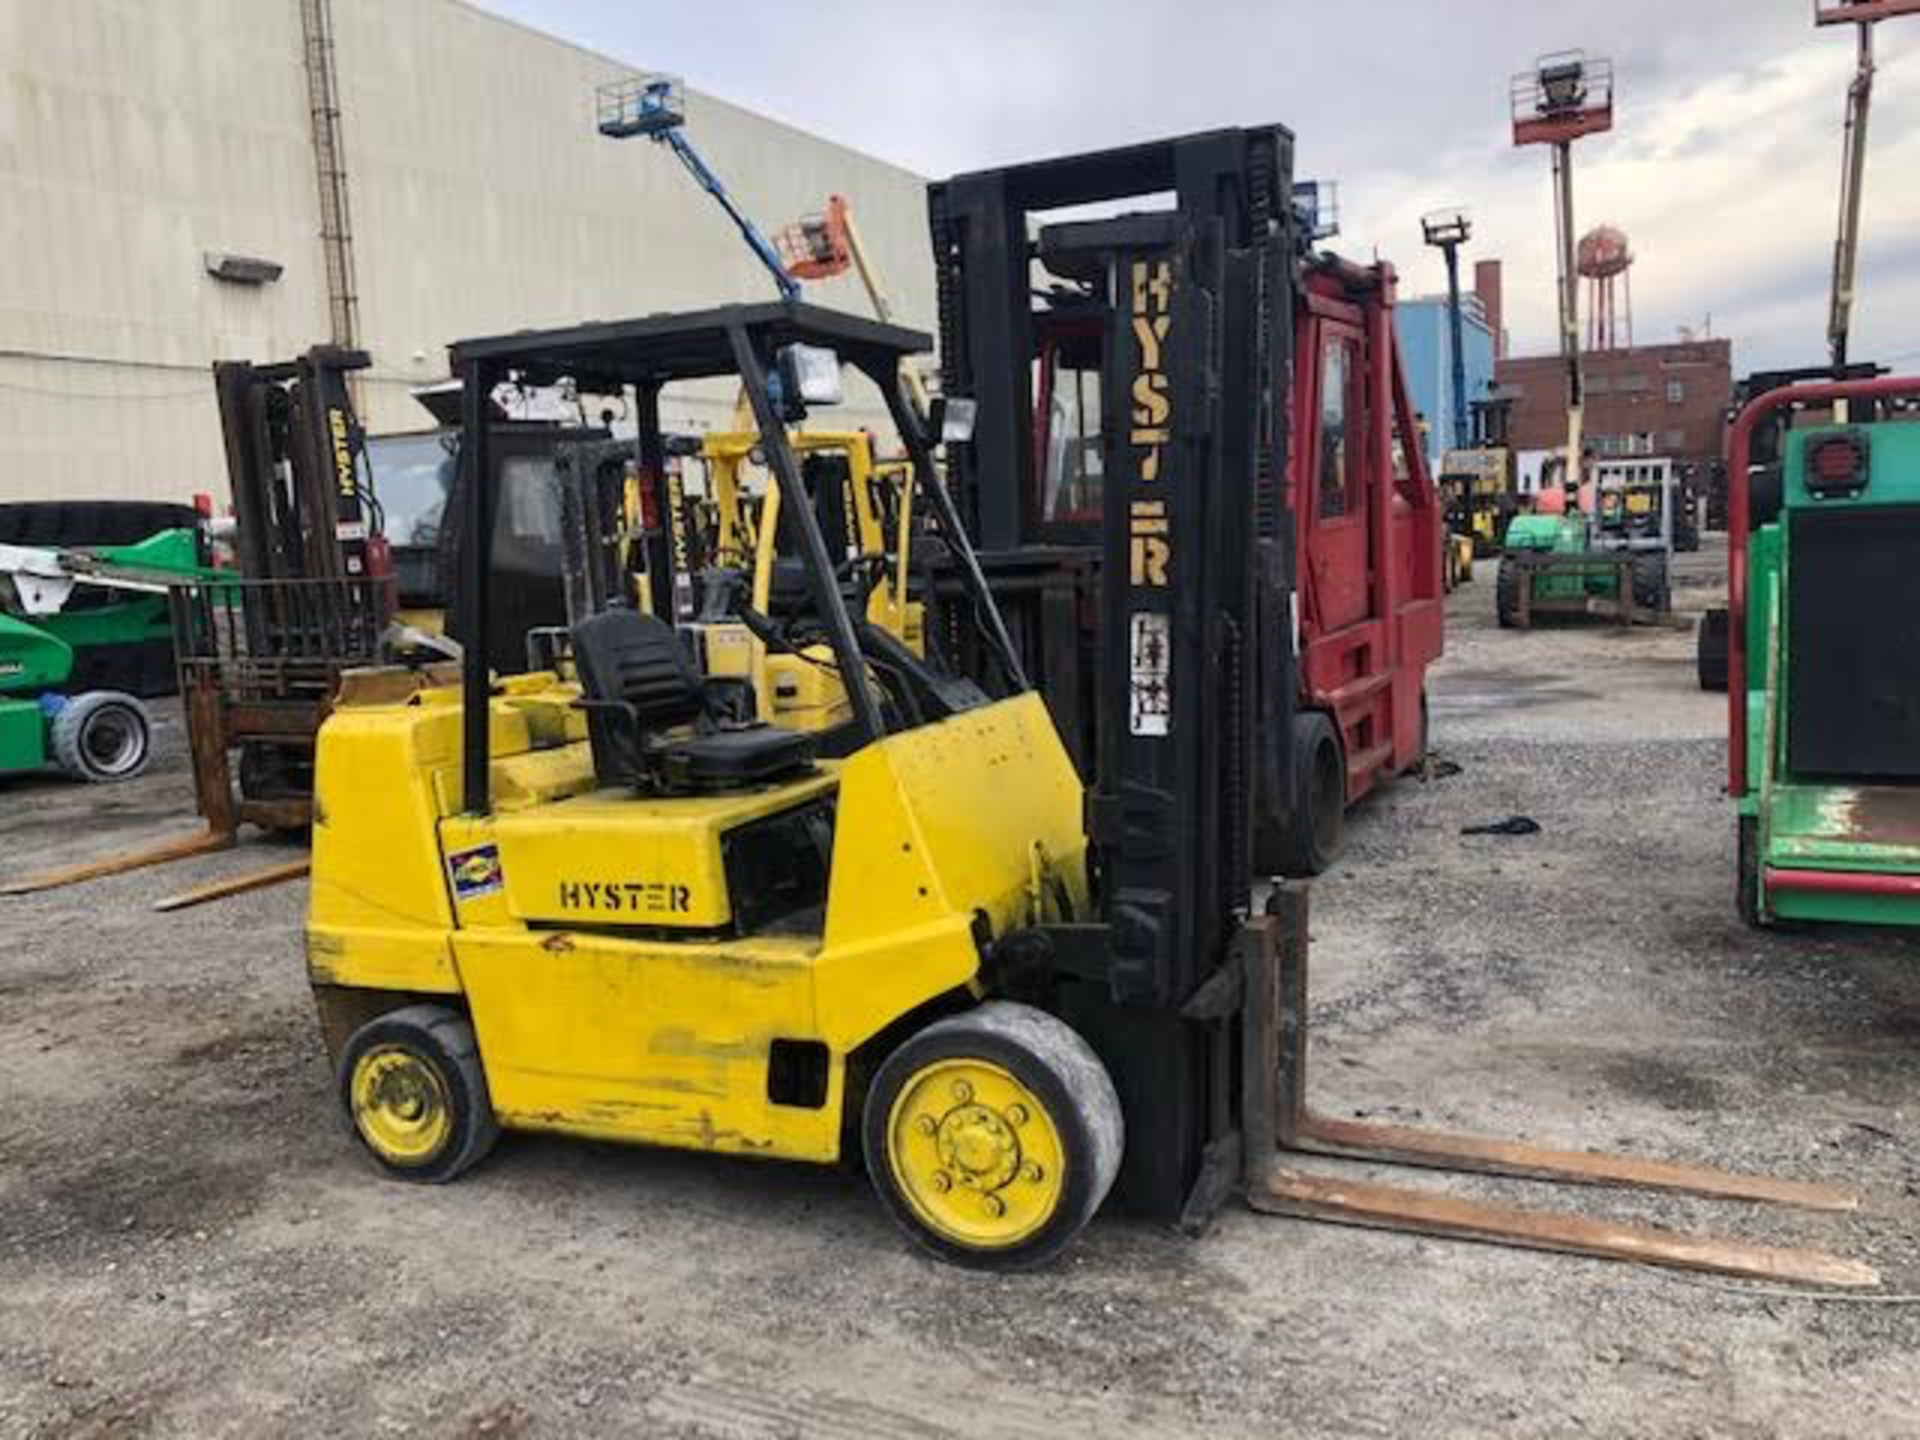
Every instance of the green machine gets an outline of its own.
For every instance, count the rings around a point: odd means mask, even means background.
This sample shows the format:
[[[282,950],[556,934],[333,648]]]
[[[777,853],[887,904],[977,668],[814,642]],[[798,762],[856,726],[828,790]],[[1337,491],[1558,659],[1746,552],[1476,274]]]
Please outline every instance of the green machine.
[[[138,696],[115,689],[79,688],[74,682],[89,671],[88,657],[106,651],[134,651],[168,632],[167,591],[170,584],[205,576],[196,533],[190,529],[166,530],[134,545],[68,551],[0,544],[0,775],[56,766],[76,779],[94,783],[128,779],[144,771],[151,754],[152,716]]]
[[[1729,791],[1738,805],[1738,902],[1743,918],[1755,926],[1790,921],[1920,925],[1920,539],[1920,422],[1889,403],[1920,398],[1920,379],[1885,378],[1798,385],[1765,393],[1744,408],[1734,423],[1729,459]],[[1777,465],[1752,466],[1756,437],[1777,430],[1794,411],[1799,423],[1784,432]]]
[[[1671,610],[1670,556],[1673,544],[1674,495],[1671,481],[1649,486],[1623,476],[1606,474],[1603,466],[1601,477],[1591,489],[1591,509],[1517,515],[1507,524],[1496,584],[1496,614],[1501,628],[1525,627],[1542,614],[1578,616],[1611,614],[1623,623],[1664,616]]]

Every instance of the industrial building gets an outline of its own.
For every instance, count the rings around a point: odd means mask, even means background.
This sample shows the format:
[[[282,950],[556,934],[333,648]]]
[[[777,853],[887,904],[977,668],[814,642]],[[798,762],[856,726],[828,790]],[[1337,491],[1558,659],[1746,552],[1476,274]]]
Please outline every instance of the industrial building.
[[[1581,359],[1585,388],[1584,429],[1587,443],[1597,457],[1658,456],[1701,468],[1721,460],[1727,408],[1732,394],[1732,346],[1722,337],[1587,352]],[[1559,356],[1505,357],[1496,365],[1496,395],[1512,400],[1509,437],[1517,452],[1545,452],[1566,445],[1566,364]]]
[[[0,233],[9,262],[0,272],[0,500],[83,496],[181,499],[225,490],[225,470],[209,366],[218,359],[276,360],[330,339],[369,350],[357,397],[370,430],[418,429],[429,422],[409,391],[445,377],[449,341],[501,331],[772,296],[769,280],[717,209],[664,150],[595,133],[594,88],[632,68],[453,0],[213,0],[192,6],[73,0],[52,7],[0,0]],[[692,91],[688,126],[746,210],[771,230],[847,195],[903,322],[930,329],[933,310],[920,176]],[[844,278],[809,287],[810,299],[864,312],[859,282]],[[724,416],[730,397],[719,396],[670,421],[696,425]],[[878,412],[853,395],[849,422],[877,422]],[[666,70],[674,56],[642,57]]]
[[[1436,467],[1445,451],[1470,444],[1471,436],[1456,435],[1449,333],[1449,300],[1443,295],[1402,300],[1395,308],[1396,334],[1413,405],[1424,420],[1428,465]],[[1464,294],[1461,300],[1463,365],[1467,406],[1486,399],[1493,380],[1496,359],[1494,337],[1478,295]]]

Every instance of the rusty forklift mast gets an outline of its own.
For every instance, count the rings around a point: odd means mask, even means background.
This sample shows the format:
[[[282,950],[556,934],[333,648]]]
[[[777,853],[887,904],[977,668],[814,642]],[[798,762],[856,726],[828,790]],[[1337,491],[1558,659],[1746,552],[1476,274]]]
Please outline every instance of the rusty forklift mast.
[[[1105,495],[1092,674],[1101,736],[1085,803],[1097,885],[1093,912],[1005,934],[991,955],[1007,986],[1065,1019],[1096,1049],[1117,1087],[1129,1138],[1111,1204],[1197,1231],[1237,1191],[1253,1208],[1307,1218],[1811,1283],[1871,1285],[1871,1270],[1820,1252],[1780,1250],[1330,1177],[1297,1164],[1308,1155],[1841,1209],[1854,1203],[1836,1190],[1621,1157],[1319,1118],[1306,1106],[1307,960],[1305,889],[1282,883],[1263,914],[1253,914],[1255,757],[1293,690],[1291,501],[1285,485],[1295,301],[1309,271],[1290,205],[1263,199],[1260,214],[1222,214],[1196,164],[1222,143],[1256,149],[1279,197],[1290,195],[1292,135],[1273,127],[1077,156],[1011,172],[1035,209],[1168,193],[1206,203],[1100,219],[1007,229],[993,274],[976,267],[978,290],[943,324],[999,323],[1024,313],[1030,261],[1038,251],[1056,273],[1077,273],[1105,308],[1101,409],[1132,423],[1106,426],[1101,442]],[[1025,384],[976,368],[972,388],[946,397],[977,400],[983,435],[1014,433],[994,424],[993,406],[1026,406]],[[973,465],[1011,462],[1014,456],[975,455]]]
[[[293,361],[271,364],[220,361],[213,367],[234,513],[234,573],[173,586],[169,597],[198,811],[206,825],[199,833],[10,883],[3,893],[27,893],[228,849],[246,823],[271,831],[302,830],[311,820],[313,741],[348,669],[378,664],[395,603],[391,567],[364,462],[365,438],[350,397],[349,379],[370,361],[361,351],[320,344]],[[162,899],[156,907],[168,911],[295,878],[307,871],[302,858]]]

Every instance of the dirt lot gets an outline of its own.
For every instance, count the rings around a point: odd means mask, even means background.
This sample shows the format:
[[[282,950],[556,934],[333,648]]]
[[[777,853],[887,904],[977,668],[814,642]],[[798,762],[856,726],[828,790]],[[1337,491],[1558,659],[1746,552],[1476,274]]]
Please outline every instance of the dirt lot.
[[[1097,1222],[1060,1268],[1034,1277],[986,1279],[918,1260],[889,1229],[857,1175],[511,1137],[463,1184],[418,1191],[372,1177],[340,1132],[303,985],[297,885],[167,919],[147,909],[157,895],[275,858],[250,851],[0,905],[0,1435],[343,1434],[1029,1435],[1308,1434],[1890,1435],[1920,1433],[1920,1305],[1813,1298],[1606,1264],[1228,1214],[1197,1243],[1133,1223]],[[1857,1216],[1818,1216],[1588,1193],[1551,1203],[1823,1246],[1875,1262],[1896,1294],[1920,1291],[1920,952],[1899,935],[1750,935],[1732,914],[1731,813],[1719,797],[1721,702],[1694,689],[1689,634],[1590,630],[1510,635],[1493,629],[1491,571],[1455,596],[1449,659],[1433,687],[1434,743],[1460,774],[1397,787],[1362,810],[1348,863],[1315,890],[1317,1087],[1323,1108],[1857,1183],[1869,1199]],[[12,872],[90,856],[180,828],[189,806],[175,732],[171,767],[117,791],[0,780],[0,868]],[[1544,827],[1530,838],[1461,838],[1461,825],[1518,812]],[[1705,603],[1710,553],[1681,602]]]

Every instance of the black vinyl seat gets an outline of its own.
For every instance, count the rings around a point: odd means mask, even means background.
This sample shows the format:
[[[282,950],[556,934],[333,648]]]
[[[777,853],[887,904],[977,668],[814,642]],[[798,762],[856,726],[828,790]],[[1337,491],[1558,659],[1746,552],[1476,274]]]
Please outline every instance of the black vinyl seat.
[[[573,649],[587,713],[596,773],[602,783],[671,793],[732,789],[765,783],[808,768],[815,757],[813,737],[758,722],[725,720],[702,677],[695,671],[672,626],[658,618],[619,608],[593,616],[572,628]]]

